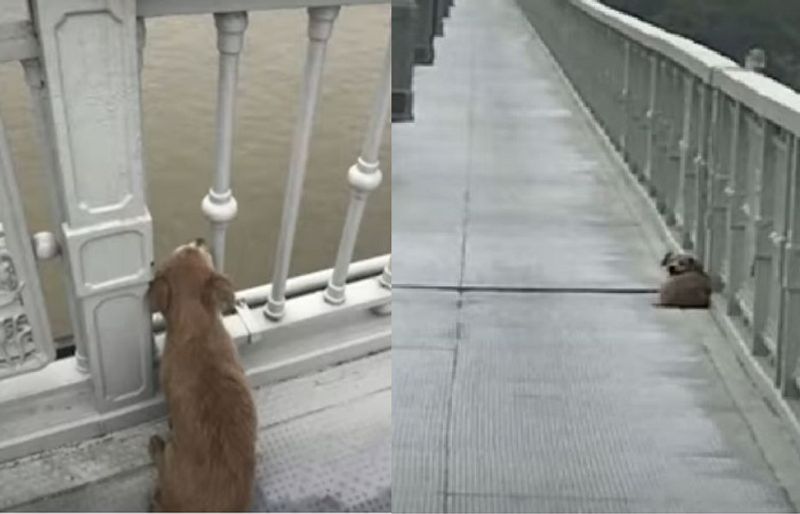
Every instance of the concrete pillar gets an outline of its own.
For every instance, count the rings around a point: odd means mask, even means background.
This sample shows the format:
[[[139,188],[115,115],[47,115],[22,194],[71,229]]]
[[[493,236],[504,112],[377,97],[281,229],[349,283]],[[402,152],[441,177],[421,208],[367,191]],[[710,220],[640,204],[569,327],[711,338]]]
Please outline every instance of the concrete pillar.
[[[140,114],[139,47],[137,36],[136,0],[32,0],[33,13],[43,57],[60,199],[64,207],[64,220],[61,227],[64,255],[71,269],[72,289],[81,326],[75,337],[83,340],[86,346],[98,409],[104,411],[135,403],[153,395],[154,386],[150,314],[145,298],[153,264],[152,223],[146,204]]]

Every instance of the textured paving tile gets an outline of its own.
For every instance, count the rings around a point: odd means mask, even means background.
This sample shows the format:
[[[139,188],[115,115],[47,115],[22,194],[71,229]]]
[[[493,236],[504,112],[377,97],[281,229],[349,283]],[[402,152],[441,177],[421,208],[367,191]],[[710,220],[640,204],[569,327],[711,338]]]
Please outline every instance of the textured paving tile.
[[[318,373],[258,389],[255,393],[260,418],[258,484],[253,511],[389,511],[391,504],[391,359],[388,351],[375,356],[328,369]],[[155,477],[145,448],[150,435],[167,431],[164,422],[153,422],[74,445],[46,452],[13,462],[0,464],[0,509],[23,511],[145,511]]]
[[[659,503],[630,501],[623,498],[611,498],[595,499],[535,496],[491,495],[449,495],[450,510],[454,512],[492,512],[515,513],[613,513],[630,512],[634,513],[685,512],[692,512],[692,508],[678,498]],[[783,504],[763,504],[759,510],[752,510],[735,503],[725,501],[693,506],[699,512],[785,512]]]
[[[615,498],[638,503],[680,498],[685,506],[710,505],[716,498],[755,511],[765,504],[776,505],[783,501],[783,494],[751,438],[740,436],[749,430],[692,331],[692,323],[684,321],[680,312],[653,309],[645,300],[627,295],[487,294],[466,293],[464,339],[458,347],[458,364],[455,374],[450,442],[450,492],[544,496],[596,499]],[[631,325],[615,320],[617,313],[625,313]],[[505,322],[509,319],[518,320],[511,331]]]
[[[459,294],[451,291],[421,290],[394,288],[392,298],[393,311],[392,322],[392,345],[394,349],[415,348],[452,350],[456,343],[459,320]],[[394,366],[401,374],[405,371],[401,368],[397,368],[397,361]]]
[[[392,448],[393,457],[392,476],[393,512],[437,512],[443,510],[444,502],[448,414],[454,355],[452,351],[437,349],[400,348],[393,349]]]

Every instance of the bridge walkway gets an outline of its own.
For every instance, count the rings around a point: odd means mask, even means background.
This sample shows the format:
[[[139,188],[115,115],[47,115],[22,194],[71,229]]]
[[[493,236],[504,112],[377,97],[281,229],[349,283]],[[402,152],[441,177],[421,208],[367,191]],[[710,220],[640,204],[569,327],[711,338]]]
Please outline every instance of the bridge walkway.
[[[393,126],[393,512],[508,512],[795,511],[785,477],[797,474],[798,453],[787,431],[764,402],[708,313],[653,308],[661,274],[659,262],[665,248],[655,224],[617,161],[607,149],[546,50],[513,0],[460,0],[445,25],[446,37],[437,40],[436,63],[415,71],[415,122]]]

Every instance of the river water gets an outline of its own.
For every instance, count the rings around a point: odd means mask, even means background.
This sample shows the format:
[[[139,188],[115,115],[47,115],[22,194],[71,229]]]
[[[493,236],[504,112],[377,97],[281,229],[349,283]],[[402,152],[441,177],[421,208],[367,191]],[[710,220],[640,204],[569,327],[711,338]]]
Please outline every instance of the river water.
[[[214,163],[214,135],[217,69],[216,37],[212,15],[148,19],[143,80],[143,132],[150,210],[154,220],[156,260],[160,261],[171,249],[190,238],[208,234],[208,226],[199,206],[210,185]],[[239,215],[229,228],[226,268],[238,289],[270,282],[278,232],[293,129],[306,46],[306,12],[302,9],[251,13],[241,65],[234,152],[233,192],[239,203]],[[357,157],[372,98],[380,74],[389,33],[390,11],[388,6],[343,7],[330,42],[290,274],[294,275],[326,268],[333,264],[349,196],[346,173]],[[0,111],[11,145],[30,231],[53,230],[45,182],[40,167],[39,150],[32,121],[28,92],[18,63],[0,64]],[[384,183],[370,197],[355,254],[357,260],[391,251],[390,132],[387,126],[381,154]],[[56,336],[70,333],[58,262],[40,265],[51,320]],[[15,0],[0,0],[0,22],[25,15],[25,9]]]

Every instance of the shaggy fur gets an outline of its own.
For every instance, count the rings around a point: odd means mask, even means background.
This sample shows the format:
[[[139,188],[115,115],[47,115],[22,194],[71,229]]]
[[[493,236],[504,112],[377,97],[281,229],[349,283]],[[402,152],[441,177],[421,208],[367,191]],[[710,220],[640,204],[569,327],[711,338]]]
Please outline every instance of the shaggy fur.
[[[700,263],[690,255],[668,252],[662,261],[662,266],[666,268],[669,276],[660,289],[659,305],[665,307],[694,308],[709,308],[712,291],[711,278],[705,273]]]
[[[149,450],[158,472],[157,484],[153,495],[153,509],[159,511],[246,511],[250,508],[255,466],[256,410],[246,378],[238,361],[235,348],[223,325],[220,311],[231,305],[234,299],[232,287],[228,279],[214,271],[210,256],[201,239],[177,248],[157,274],[148,293],[151,306],[164,314],[167,326],[167,340],[161,363],[161,381],[168,405],[171,429],[168,442],[157,436],[151,437]]]

